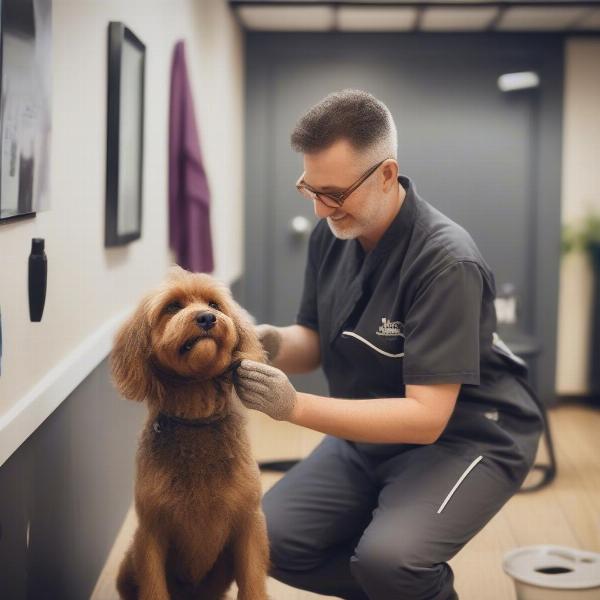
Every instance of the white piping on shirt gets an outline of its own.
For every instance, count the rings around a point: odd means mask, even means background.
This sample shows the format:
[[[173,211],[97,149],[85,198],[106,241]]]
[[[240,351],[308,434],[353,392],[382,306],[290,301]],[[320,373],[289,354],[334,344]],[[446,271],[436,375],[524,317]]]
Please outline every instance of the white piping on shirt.
[[[361,341],[379,353],[386,356],[393,358],[400,358],[404,356],[404,353],[400,353],[396,354],[390,353],[379,348],[364,338],[357,334],[351,331],[343,331],[342,335],[350,336],[355,338]]]
[[[473,461],[461,476],[456,483],[441,505],[436,514],[440,514],[451,497],[462,482],[473,468],[484,458],[480,455]]]

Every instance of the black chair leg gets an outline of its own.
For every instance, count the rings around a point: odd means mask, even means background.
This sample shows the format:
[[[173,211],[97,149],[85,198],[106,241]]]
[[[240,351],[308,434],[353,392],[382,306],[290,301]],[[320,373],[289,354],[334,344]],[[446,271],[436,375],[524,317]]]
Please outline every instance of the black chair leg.
[[[539,471],[543,473],[542,478],[539,482],[528,486],[521,487],[518,493],[526,493],[540,490],[548,485],[555,479],[557,472],[557,466],[554,448],[546,406],[539,399],[537,394],[528,386],[535,399],[538,406],[542,414],[544,427],[542,435],[544,439],[548,457],[548,464],[537,463],[533,465],[531,471]]]
[[[536,463],[532,467],[531,471],[541,471],[543,474],[542,479],[537,483],[527,486],[521,487],[518,492],[523,493],[536,491],[550,484],[554,479],[557,473],[557,469],[553,443],[549,427],[546,428],[543,435],[548,455],[549,460],[547,464]]]

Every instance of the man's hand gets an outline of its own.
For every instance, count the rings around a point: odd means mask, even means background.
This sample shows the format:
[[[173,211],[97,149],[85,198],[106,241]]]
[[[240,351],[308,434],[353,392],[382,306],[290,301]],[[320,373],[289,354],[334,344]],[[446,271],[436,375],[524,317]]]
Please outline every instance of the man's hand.
[[[267,353],[269,363],[272,364],[278,353],[281,345],[282,336],[277,327],[266,323],[255,326],[255,330],[260,341],[264,349]]]
[[[280,370],[272,366],[245,359],[240,364],[234,371],[233,379],[236,391],[243,404],[248,408],[258,410],[277,420],[288,420],[291,415],[295,405],[297,392],[290,382],[287,376]]]

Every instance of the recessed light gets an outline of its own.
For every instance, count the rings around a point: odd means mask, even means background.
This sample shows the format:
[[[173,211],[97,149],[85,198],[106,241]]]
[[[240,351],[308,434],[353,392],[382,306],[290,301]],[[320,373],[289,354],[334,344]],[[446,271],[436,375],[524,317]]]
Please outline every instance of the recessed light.
[[[532,88],[539,86],[540,80],[538,74],[534,72],[515,72],[501,75],[498,79],[498,86],[501,91],[506,92]]]

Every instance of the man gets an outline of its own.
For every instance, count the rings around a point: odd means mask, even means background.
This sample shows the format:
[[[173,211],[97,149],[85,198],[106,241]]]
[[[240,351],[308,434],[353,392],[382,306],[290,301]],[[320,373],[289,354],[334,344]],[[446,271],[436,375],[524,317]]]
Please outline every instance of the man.
[[[351,89],[328,95],[301,118],[292,135],[292,146],[304,154],[304,171],[296,186],[313,204],[320,221],[311,233],[303,294],[296,324],[288,327],[258,326],[261,339],[270,356],[270,366],[244,360],[236,373],[236,389],[242,402],[269,415],[328,434],[308,457],[290,470],[264,497],[263,508],[267,519],[274,577],[299,588],[354,600],[449,600],[457,597],[448,561],[472,538],[519,488],[532,465],[542,429],[542,414],[525,380],[527,367],[497,338],[494,277],[469,234],[417,195],[413,181],[398,174],[396,128],[388,107],[368,93]],[[322,364],[332,397],[323,397],[295,391],[285,374],[309,372]]]

